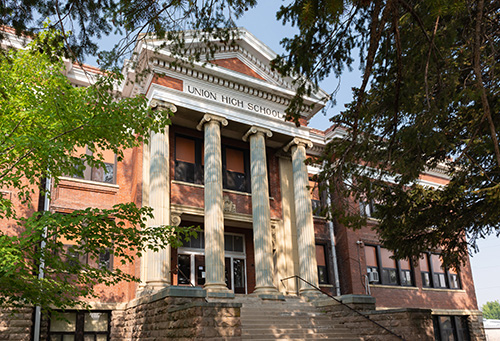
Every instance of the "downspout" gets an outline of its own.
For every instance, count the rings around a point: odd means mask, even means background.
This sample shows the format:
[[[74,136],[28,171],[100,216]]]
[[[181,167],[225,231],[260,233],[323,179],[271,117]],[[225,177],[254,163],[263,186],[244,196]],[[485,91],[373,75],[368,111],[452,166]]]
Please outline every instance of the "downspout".
[[[42,235],[42,240],[40,244],[40,248],[41,254],[39,267],[38,278],[41,281],[44,277],[44,271],[45,263],[43,255],[44,254],[44,250],[46,246],[45,238],[47,237],[47,227],[44,227]],[[37,305],[35,308],[33,340],[36,341],[40,341],[41,321],[41,306]],[[51,180],[50,176],[46,178],[45,185],[44,202],[42,211],[49,211],[50,201],[49,195],[51,187]]]
[[[335,280],[335,284],[336,296],[340,296],[341,294],[339,277],[338,264],[338,259],[336,255],[336,244],[334,231],[334,227],[333,223],[331,219],[330,218],[327,222],[329,231],[331,244],[332,254],[333,267]],[[331,202],[330,193],[327,193],[327,203],[328,207],[331,207]],[[327,186],[329,189],[328,183],[327,181]]]

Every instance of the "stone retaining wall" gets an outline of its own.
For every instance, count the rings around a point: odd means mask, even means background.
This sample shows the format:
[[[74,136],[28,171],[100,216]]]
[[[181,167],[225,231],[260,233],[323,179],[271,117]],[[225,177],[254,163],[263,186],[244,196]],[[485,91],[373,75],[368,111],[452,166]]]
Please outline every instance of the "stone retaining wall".
[[[121,340],[128,341],[134,340],[155,341],[170,339],[181,340],[204,340],[241,337],[240,304],[233,303],[206,302],[204,297],[198,297],[188,290],[182,292],[169,292],[167,297],[156,296],[146,297],[127,305],[126,309],[113,311],[111,323],[111,341]]]
[[[32,322],[33,308],[23,308],[15,311],[8,309],[0,309],[0,341],[8,340],[11,341],[29,341],[31,338],[31,332]]]
[[[341,297],[342,302],[355,309],[400,337],[395,336],[389,332],[343,305],[333,300],[324,300],[317,303],[317,306],[328,313],[332,318],[332,322],[342,327],[346,327],[353,331],[364,340],[376,341],[397,340],[434,340],[434,329],[431,309],[406,308],[394,309],[375,310],[375,299],[369,296],[355,295],[347,295]],[[483,341],[485,338],[480,315],[474,312],[463,312],[462,315],[468,315],[469,329],[472,341]]]

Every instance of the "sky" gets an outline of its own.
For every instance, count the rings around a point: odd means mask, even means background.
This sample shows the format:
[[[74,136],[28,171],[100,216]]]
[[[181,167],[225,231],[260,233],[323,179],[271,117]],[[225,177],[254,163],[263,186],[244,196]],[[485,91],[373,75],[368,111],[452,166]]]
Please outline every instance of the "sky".
[[[472,270],[474,278],[479,308],[488,301],[500,300],[500,238],[494,236],[478,242],[480,252],[471,257]],[[283,1],[265,1],[261,0],[257,6],[248,10],[246,14],[237,21],[237,26],[245,28],[265,44],[277,53],[283,53],[284,49],[279,44],[283,37],[291,36],[297,31],[290,26],[285,26],[280,22],[276,20],[276,13]],[[331,126],[329,119],[334,114],[344,109],[344,105],[352,100],[351,87],[361,85],[361,72],[355,66],[351,72],[346,71],[342,77],[339,90],[336,96],[337,102],[336,106],[329,108],[325,114],[320,112],[312,118],[309,125],[314,128],[324,130]],[[323,81],[320,85],[326,92],[331,93],[338,87],[339,80],[333,76]],[[96,65],[93,61],[89,59],[89,64]]]

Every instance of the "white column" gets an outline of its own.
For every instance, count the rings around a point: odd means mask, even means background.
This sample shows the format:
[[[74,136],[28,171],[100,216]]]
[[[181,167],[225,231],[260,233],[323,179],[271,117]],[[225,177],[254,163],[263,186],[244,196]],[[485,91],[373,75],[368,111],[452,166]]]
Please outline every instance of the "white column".
[[[204,287],[208,292],[228,292],[225,282],[224,241],[223,189],[222,174],[221,139],[220,125],[226,126],[228,123],[226,119],[222,117],[210,114],[205,114],[197,127],[198,131],[204,129],[204,211],[205,215],[204,219],[205,253],[206,279]]]
[[[272,236],[270,220],[269,190],[268,183],[266,152],[265,137],[272,137],[272,132],[266,129],[256,127],[252,127],[243,137],[244,141],[250,140],[251,169],[252,208],[255,267],[256,284],[254,293],[259,294],[277,294],[277,290],[273,283],[273,259]]]
[[[151,226],[170,225],[170,203],[169,144],[169,130],[167,126],[163,132],[151,134],[149,150],[149,167],[144,184],[149,186],[149,192],[147,198],[147,204],[153,208],[154,218],[150,219],[147,225]],[[147,250],[144,261],[144,266],[140,266],[143,273],[142,277],[147,287],[152,290],[158,290],[166,286],[170,285],[171,249],[168,247],[155,252]],[[167,103],[154,100],[151,103],[151,107],[158,110],[169,110],[175,113],[176,109],[174,105]]]
[[[306,139],[295,138],[285,147],[285,151],[291,150],[293,170],[294,192],[298,249],[299,259],[299,276],[315,286],[318,286],[317,266],[315,247],[315,241],[313,219],[313,215],[309,187],[307,167],[305,163],[306,157],[306,147],[312,147],[312,143]],[[300,288],[299,292],[304,295],[315,294],[316,290],[302,281],[300,281]]]

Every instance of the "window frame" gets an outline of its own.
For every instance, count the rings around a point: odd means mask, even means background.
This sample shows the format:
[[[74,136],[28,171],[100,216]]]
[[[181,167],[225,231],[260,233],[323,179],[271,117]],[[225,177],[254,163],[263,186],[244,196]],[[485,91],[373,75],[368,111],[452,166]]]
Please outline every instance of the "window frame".
[[[319,247],[317,246],[323,247],[325,264],[324,266],[317,265],[318,284],[321,286],[322,285],[329,285],[332,283],[330,279],[329,268],[329,259],[328,254],[329,256],[328,250],[329,250],[326,243],[317,242],[316,244],[315,242],[315,251],[317,256],[316,248]],[[324,267],[324,272],[326,275],[326,282],[321,282],[320,279],[321,278],[320,273],[320,267]],[[316,255],[316,259],[317,261],[317,257]]]
[[[406,287],[416,287],[415,270],[412,262],[409,262],[410,266],[410,270],[404,270],[401,268],[400,259],[390,259],[394,260],[396,268],[389,268],[383,267],[382,262],[381,248],[384,248],[380,245],[372,244],[365,244],[365,265],[367,270],[367,274],[375,269],[379,275],[379,280],[376,282],[370,282],[370,284],[389,286]],[[377,266],[368,266],[366,260],[366,247],[375,247],[376,251],[375,253]],[[396,270],[396,283],[387,283],[384,279],[383,272],[384,274],[384,269],[389,271],[390,270]],[[411,283],[409,284],[403,284],[402,275],[403,270],[405,272],[410,271]]]
[[[425,255],[426,255],[427,263],[429,271],[421,271],[422,285],[425,288],[445,289],[450,290],[462,290],[462,283],[459,271],[456,273],[451,273],[447,267],[444,268],[444,273],[435,271],[432,263],[432,255],[438,256],[441,254],[434,252],[426,252]],[[436,275],[441,275],[439,274],[444,274],[445,282],[445,286],[439,286],[436,280]],[[429,278],[430,286],[425,285],[424,278],[424,274],[428,274]],[[455,288],[450,284],[454,282],[451,278],[456,277],[456,282],[459,285]]]
[[[180,134],[176,133],[174,136],[174,180],[179,181],[190,183],[204,185],[204,163],[202,159],[203,151],[203,139],[190,136],[184,134]],[[185,178],[181,178],[180,173],[178,170],[178,163],[180,162],[189,163],[184,161],[177,161],[177,138],[181,138],[190,140],[194,141],[194,146],[195,162],[193,165],[194,168],[193,173],[193,182]]]
[[[113,179],[110,183],[109,181],[97,180],[93,178],[95,169],[96,170],[100,169],[102,168],[90,167],[85,161],[85,168],[83,171],[83,177],[73,174],[72,177],[78,179],[95,182],[97,183],[116,184],[117,182],[117,156],[114,152],[114,160],[112,164],[113,170]],[[85,146],[85,154],[88,155],[92,156],[93,154],[94,153],[90,150],[88,146]],[[105,164],[110,164],[112,163],[102,161]]]
[[[111,317],[112,311],[110,310],[67,310],[58,312],[63,314],[68,313],[76,313],[75,324],[75,329],[73,332],[65,331],[51,331],[52,323],[52,316],[49,316],[48,323],[48,340],[51,340],[51,336],[60,336],[62,341],[62,337],[66,335],[74,336],[74,341],[83,341],[85,336],[93,335],[95,340],[97,335],[106,335],[106,340],[109,341],[110,339],[111,323]],[[85,331],[85,315],[92,313],[107,313],[107,331]]]
[[[222,162],[223,184],[223,189],[235,191],[245,193],[251,193],[251,182],[250,159],[250,150],[231,146],[224,144],[222,146]],[[245,178],[245,190],[242,190],[228,187],[228,175],[227,164],[227,159],[226,152],[227,148],[243,152],[244,173],[232,172],[233,173],[243,174]]]
[[[441,322],[440,318],[450,318],[451,324],[451,328],[446,329],[452,332],[452,340],[463,341],[470,341],[470,330],[468,322],[468,315],[432,315],[433,320],[434,334],[435,340],[440,341],[448,341],[449,338],[445,339],[444,335],[445,332]],[[459,323],[462,328],[459,328],[458,320],[463,320]]]

